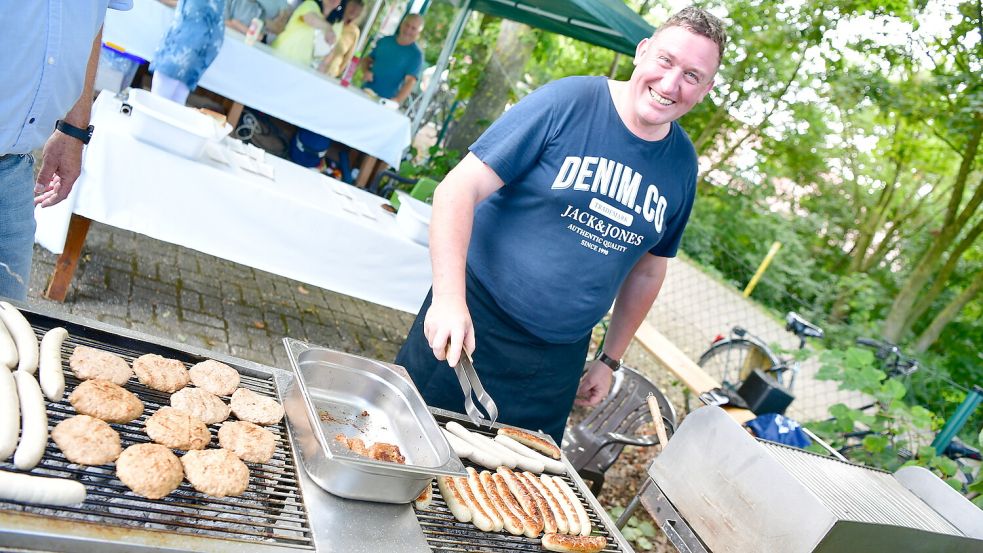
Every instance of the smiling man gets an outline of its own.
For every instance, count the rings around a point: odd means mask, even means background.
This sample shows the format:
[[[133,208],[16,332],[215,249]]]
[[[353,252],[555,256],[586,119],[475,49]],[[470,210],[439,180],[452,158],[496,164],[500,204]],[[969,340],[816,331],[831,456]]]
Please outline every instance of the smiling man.
[[[633,73],[629,81],[610,81],[602,77],[572,77],[550,83],[523,99],[500,118],[470,147],[470,152],[435,191],[430,242],[434,284],[396,360],[407,368],[428,404],[463,413],[463,398],[452,369],[464,348],[473,353],[474,367],[499,408],[501,422],[549,433],[559,443],[572,403],[595,405],[608,395],[612,374],[657,295],[666,274],[667,259],[675,255],[694,200],[698,166],[693,144],[677,122],[712,89],[726,39],[721,20],[693,6],[676,14],[637,46]],[[614,302],[614,309],[603,351],[582,376],[592,329]]]

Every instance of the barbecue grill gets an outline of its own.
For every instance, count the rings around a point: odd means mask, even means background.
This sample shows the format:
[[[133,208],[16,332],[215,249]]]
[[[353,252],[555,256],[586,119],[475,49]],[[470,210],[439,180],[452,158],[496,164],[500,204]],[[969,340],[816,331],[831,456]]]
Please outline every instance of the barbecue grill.
[[[688,415],[662,453],[651,464],[648,478],[637,496],[681,553],[943,553],[983,552],[983,512],[935,476],[920,467],[907,467],[893,474],[774,443],[755,439],[718,407],[703,407]]]
[[[85,552],[146,551],[275,552],[311,550],[321,552],[363,552],[398,551],[402,553],[484,551],[495,552],[542,551],[540,540],[500,533],[483,533],[470,524],[456,522],[435,486],[431,508],[420,512],[410,505],[377,503],[342,499],[320,489],[298,463],[297,450],[288,426],[282,421],[270,429],[277,437],[276,454],[267,464],[250,464],[250,484],[245,494],[237,498],[212,498],[198,493],[185,482],[171,495],[156,501],[134,495],[115,477],[114,466],[82,467],[69,463],[51,441],[41,464],[30,474],[73,478],[85,484],[88,495],[84,504],[66,507],[49,507],[0,501],[0,547],[28,550]],[[119,354],[128,361],[149,352],[180,360],[189,365],[210,358],[234,366],[242,375],[241,386],[282,401],[293,383],[293,372],[273,368],[80,318],[56,316],[20,308],[39,335],[58,325],[70,333],[61,351],[66,358],[77,345],[85,345]],[[564,457],[569,472],[564,478],[587,508],[595,532],[607,539],[606,553],[632,550]],[[147,440],[142,423],[157,407],[168,404],[168,395],[143,386],[133,379],[126,385],[148,408],[142,417],[125,425],[113,425],[120,433],[124,447]],[[453,419],[469,429],[491,435],[495,429],[477,428],[463,415],[431,408],[441,425]],[[48,405],[49,428],[74,414],[74,409],[65,400]],[[68,391],[79,382],[66,370]],[[0,470],[15,470],[11,464],[0,461]]]

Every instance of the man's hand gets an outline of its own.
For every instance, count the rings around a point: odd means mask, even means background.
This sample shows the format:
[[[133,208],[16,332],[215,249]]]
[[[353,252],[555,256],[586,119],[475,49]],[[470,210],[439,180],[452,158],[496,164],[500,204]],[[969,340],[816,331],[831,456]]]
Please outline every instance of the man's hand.
[[[55,130],[49,138],[43,149],[42,162],[35,187],[35,205],[47,207],[57,204],[68,196],[81,171],[82,149],[83,145],[79,140]]]
[[[456,296],[435,296],[424,320],[424,333],[427,338],[435,356],[439,360],[446,360],[451,367],[456,366],[460,360],[462,348],[466,348],[469,354],[473,353],[475,349],[474,329],[468,308],[464,299]]]
[[[597,359],[591,362],[586,374],[582,378],[577,393],[577,398],[574,405],[583,406],[595,406],[605,399],[609,393],[611,385],[612,375],[612,369]]]

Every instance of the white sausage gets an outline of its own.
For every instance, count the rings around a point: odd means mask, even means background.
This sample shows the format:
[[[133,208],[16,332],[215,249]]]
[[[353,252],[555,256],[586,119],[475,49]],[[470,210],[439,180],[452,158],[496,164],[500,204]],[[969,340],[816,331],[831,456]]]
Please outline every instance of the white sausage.
[[[20,427],[20,412],[16,384],[12,373],[8,368],[0,366],[0,462],[6,461],[15,450],[17,446]]]
[[[470,458],[474,450],[473,446],[463,440],[442,427],[441,430],[445,436],[449,444],[459,458]]]
[[[477,433],[469,431],[455,422],[451,421],[448,425],[454,424],[458,430],[458,435],[462,437],[460,433],[467,433],[467,438],[468,442],[490,453],[502,461],[498,465],[486,468],[496,469],[499,466],[505,465],[512,469],[516,468],[518,463],[518,456],[513,452],[507,448],[502,447],[496,443],[492,439]]]
[[[554,476],[553,480],[557,487],[567,496],[574,508],[578,517],[580,525],[580,536],[589,536],[591,533],[591,523],[588,515],[580,500],[566,482],[559,478]]]
[[[18,360],[18,356],[16,346],[5,324],[0,320],[0,365],[13,369],[17,366]]]
[[[491,499],[481,484],[479,475],[475,469],[471,467],[467,467],[468,476],[467,481],[469,487],[477,502],[492,521],[494,531],[501,531],[504,527],[504,522],[493,504]]]
[[[39,352],[39,346],[36,334],[30,324],[20,311],[7,302],[0,301],[0,316],[16,345],[19,359],[18,370],[33,374],[37,371]]]
[[[0,499],[28,503],[64,506],[81,503],[85,500],[86,494],[85,487],[79,482],[67,479],[42,477],[16,473],[0,471]]]
[[[454,481],[463,498],[471,512],[471,521],[478,529],[486,532],[493,531],[495,527],[494,521],[475,496],[470,485],[470,478],[458,477]]]
[[[505,463],[504,460],[494,452],[485,447],[476,437],[477,435],[472,433],[456,422],[451,421],[446,424],[446,429],[472,446],[473,452],[468,458],[478,464],[491,469],[495,469]]]
[[[559,504],[563,510],[568,522],[568,532],[571,536],[580,534],[580,519],[575,509],[569,499],[556,484],[552,477],[547,475],[542,475],[540,478],[546,488],[551,491]]]
[[[460,522],[470,522],[472,519],[472,513],[466,501],[458,489],[454,479],[448,476],[439,476],[437,479],[438,488],[452,515]]]
[[[56,327],[48,331],[44,336],[41,342],[39,363],[40,367],[39,377],[41,388],[45,396],[51,401],[56,402],[61,400],[64,393],[65,383],[62,361],[61,348],[64,341],[68,336],[68,332],[64,328]]]
[[[22,470],[29,470],[35,467],[43,456],[48,438],[48,429],[46,409],[46,404],[38,383],[30,373],[18,370],[12,373],[16,382],[21,414],[21,435],[20,442],[14,455],[15,466]]]
[[[504,499],[499,492],[491,473],[487,471],[482,471],[479,476],[480,483],[491,501],[493,507],[496,511],[503,521],[504,529],[513,535],[522,535],[525,531],[522,520],[513,512],[508,507]]]
[[[527,481],[531,483],[536,490],[546,502],[554,520],[556,527],[556,532],[564,534],[568,532],[569,527],[567,518],[557,499],[552,492],[547,489],[542,481],[534,474],[526,472],[521,474]]]
[[[526,446],[507,436],[499,434],[495,437],[495,441],[500,444],[520,455],[544,463],[544,470],[556,474],[566,474],[566,467],[563,462],[552,459]]]

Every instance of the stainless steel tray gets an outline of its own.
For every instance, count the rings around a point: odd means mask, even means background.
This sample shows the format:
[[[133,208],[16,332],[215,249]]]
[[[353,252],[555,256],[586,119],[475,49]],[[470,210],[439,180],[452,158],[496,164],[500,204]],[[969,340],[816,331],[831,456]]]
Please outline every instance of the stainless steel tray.
[[[286,418],[305,469],[317,484],[331,493],[346,498],[391,503],[407,503],[413,501],[436,475],[466,476],[463,465],[453,452],[417,390],[393,365],[304,343],[285,337],[284,343],[295,375],[284,395]],[[397,445],[406,459],[406,464],[389,463],[360,456],[335,439],[338,434],[362,439],[368,444],[383,442]]]

